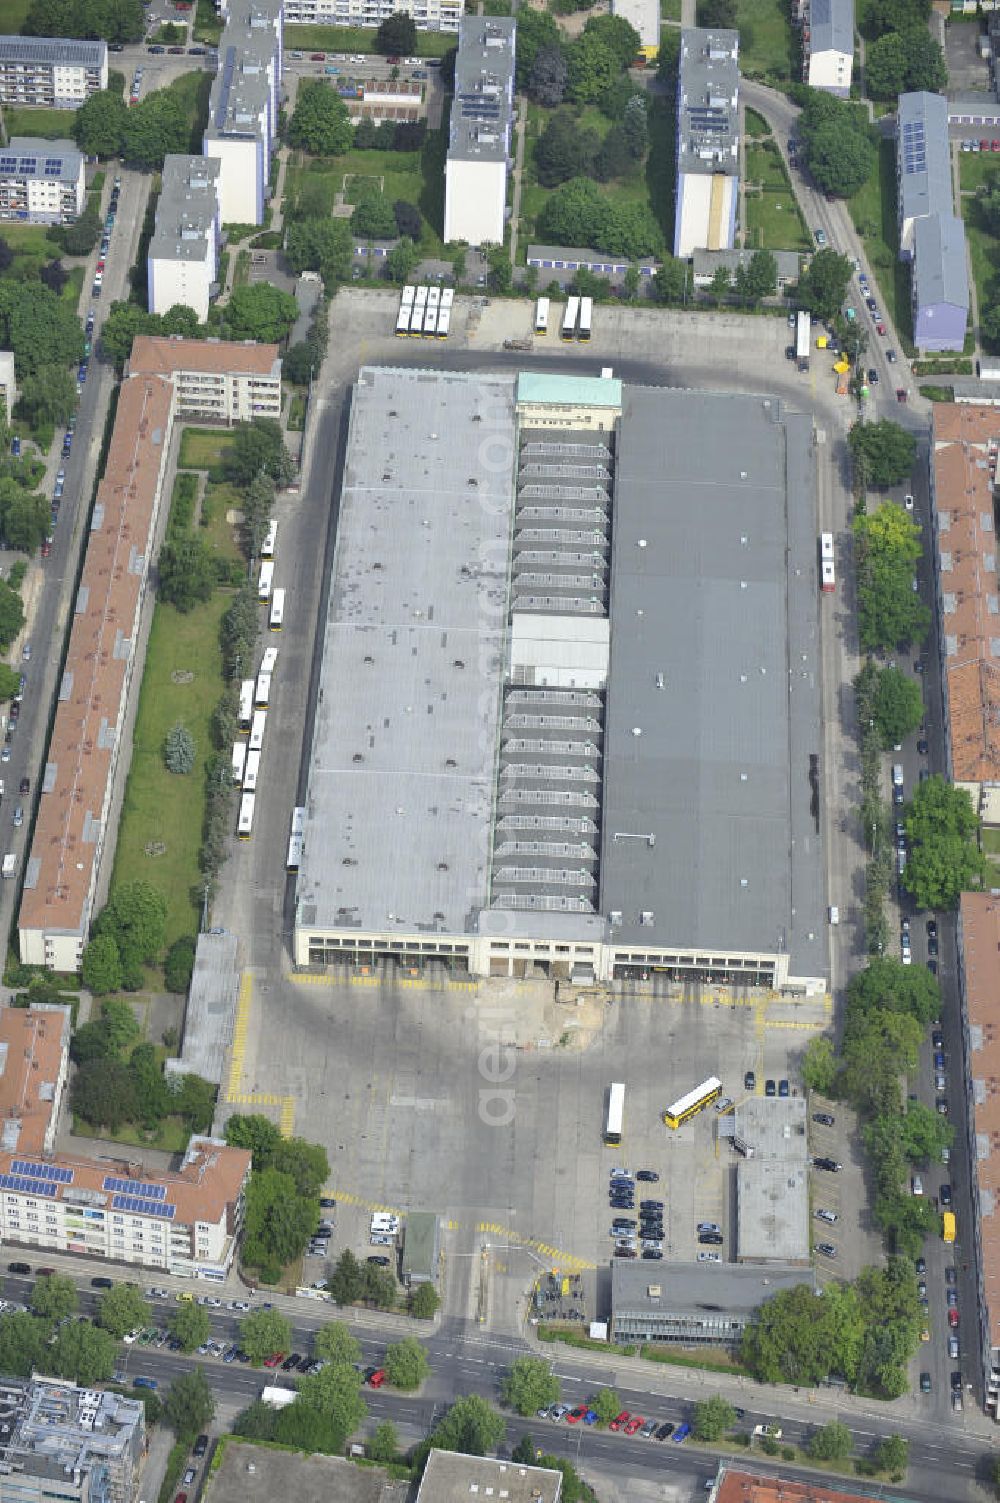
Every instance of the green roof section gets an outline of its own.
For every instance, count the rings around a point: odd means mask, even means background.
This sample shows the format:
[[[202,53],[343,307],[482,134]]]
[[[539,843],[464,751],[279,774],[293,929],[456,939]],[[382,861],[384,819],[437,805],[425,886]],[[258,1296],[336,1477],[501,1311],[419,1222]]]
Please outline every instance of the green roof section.
[[[609,377],[587,377],[544,373],[520,372],[517,379],[516,403],[586,406],[596,406],[620,410],[622,403],[622,383],[620,379]]]
[[[440,1229],[438,1216],[434,1213],[413,1211],[408,1213],[406,1220],[402,1266],[403,1281],[407,1286],[416,1283],[436,1282],[440,1253]]]

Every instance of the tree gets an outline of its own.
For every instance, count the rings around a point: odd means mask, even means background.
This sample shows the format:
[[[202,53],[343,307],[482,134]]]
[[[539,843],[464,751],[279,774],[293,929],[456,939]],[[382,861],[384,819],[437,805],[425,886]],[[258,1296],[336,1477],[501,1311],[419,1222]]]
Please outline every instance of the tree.
[[[130,165],[150,171],[162,169],[165,155],[185,152],[189,146],[190,128],[180,97],[169,88],[151,93],[137,105],[127,110],[122,141],[122,156]]]
[[[331,1321],[314,1333],[313,1348],[315,1356],[329,1362],[341,1362],[352,1366],[361,1360],[361,1346],[346,1324],[340,1321]]]
[[[98,1324],[112,1335],[119,1339],[132,1330],[146,1326],[150,1319],[150,1308],[137,1285],[130,1283],[120,1283],[103,1295],[100,1301],[96,1319]]]
[[[247,1263],[259,1268],[262,1276],[270,1280],[278,1278],[283,1267],[304,1252],[316,1222],[316,1207],[314,1199],[300,1196],[294,1178],[273,1168],[253,1173],[247,1191],[242,1255]]]
[[[512,290],[513,274],[508,250],[502,245],[485,247],[488,268],[487,283],[490,290],[500,295],[508,294]]]
[[[0,649],[6,649],[21,630],[25,617],[20,595],[5,580],[0,580]]]
[[[516,88],[520,91],[527,90],[534,65],[539,53],[544,49],[561,49],[561,34],[552,12],[524,7],[517,17],[516,71],[515,76]],[[443,76],[442,81],[448,89],[454,87],[453,63],[451,81]],[[442,59],[442,76],[446,71]]]
[[[176,939],[167,951],[164,966],[164,983],[167,990],[178,995],[186,994],[192,976],[196,950],[196,938],[191,935],[182,935]]]
[[[381,192],[369,192],[363,196],[355,206],[350,221],[352,231],[358,238],[375,239],[392,239],[396,232],[396,223],[392,206]]]
[[[668,305],[686,302],[688,286],[688,264],[685,260],[676,258],[668,254],[664,254],[660,265],[654,274],[653,280],[657,301],[662,304]]]
[[[115,1368],[117,1344],[109,1333],[86,1321],[70,1321],[59,1327],[54,1342],[48,1349],[47,1369],[58,1376],[88,1387],[111,1378]]]
[[[415,1318],[427,1320],[432,1319],[440,1304],[440,1299],[433,1285],[429,1282],[420,1284],[411,1293],[409,1306],[411,1315]]]
[[[18,406],[19,413],[31,424],[57,424],[65,422],[75,410],[76,404],[75,381],[64,365],[53,365],[40,368],[36,374],[26,377],[21,388]]]
[[[638,50],[639,36],[624,18],[609,16],[592,17],[586,24],[583,31],[568,50],[568,96],[579,104],[596,103],[624,70]],[[627,33],[635,41],[628,56],[623,62],[620,52],[620,42]]]
[[[430,1371],[430,1366],[425,1350],[419,1341],[413,1337],[405,1337],[400,1341],[387,1346],[383,1365],[389,1382],[395,1387],[405,1391],[413,1390],[419,1387]]]
[[[75,1313],[77,1306],[77,1291],[72,1279],[68,1276],[59,1274],[39,1276],[34,1285],[30,1299],[30,1307],[33,1314],[41,1318],[54,1322],[58,1322]]]
[[[288,139],[290,144],[317,156],[330,156],[343,154],[350,149],[352,142],[352,126],[346,105],[340,95],[324,80],[302,80],[297,91],[295,108],[288,126]]]
[[[871,132],[849,103],[817,90],[810,90],[799,120],[799,133],[804,163],[821,190],[839,197],[847,197],[858,191],[870,175],[876,161]]]
[[[923,719],[923,700],[919,682],[895,667],[879,669],[869,660],[856,676],[855,683],[860,715],[862,710],[862,695],[867,716],[873,721],[883,749],[887,750],[899,744],[919,726]]]
[[[0,342],[14,353],[16,370],[19,380],[34,374],[41,368],[56,365],[66,366],[83,355],[83,334],[75,310],[39,282],[6,280],[0,281]]]
[[[134,1114],[134,1096],[131,1078],[127,1067],[121,1061],[110,1059],[93,1059],[80,1066],[73,1079],[71,1094],[72,1109],[89,1124],[95,1128],[106,1127],[113,1133]]]
[[[837,1064],[832,1041],[825,1034],[810,1040],[803,1054],[800,1070],[803,1081],[809,1089],[824,1095],[830,1094],[836,1076]]]
[[[908,808],[905,823],[911,848],[902,882],[920,907],[934,909],[954,909],[962,891],[977,889],[986,883],[991,867],[977,844],[978,820],[970,797],[966,789],[950,785],[941,775],[934,775],[919,785]]]
[[[530,70],[527,86],[527,93],[534,102],[547,108],[555,108],[563,102],[568,82],[568,64],[562,47],[557,44],[541,47],[538,51]],[[520,23],[518,29],[520,35]]]
[[[401,198],[393,203],[393,213],[397,232],[399,236],[408,238],[413,241],[419,241],[423,227],[423,217],[415,204]]]
[[[272,1150],[270,1166],[293,1179],[298,1195],[315,1198],[329,1176],[329,1160],[325,1149],[320,1145],[310,1143],[301,1138],[285,1139],[279,1137]]]
[[[754,303],[765,297],[773,295],[777,285],[777,263],[772,253],[764,250],[754,252],[747,264],[738,266],[735,275],[735,285],[737,293],[747,302]]]
[[[112,935],[97,935],[84,949],[82,960],[82,977],[85,987],[96,996],[102,996],[120,989],[122,984],[122,967],[117,945]],[[98,1025],[85,1025],[92,1028]]]
[[[128,109],[120,93],[109,89],[91,94],[75,112],[73,123],[73,137],[83,153],[105,158],[119,155],[123,146]]]
[[[530,1416],[540,1408],[551,1406],[559,1401],[561,1390],[560,1381],[553,1373],[549,1362],[544,1359],[529,1357],[515,1359],[504,1379],[501,1390],[502,1401],[521,1415]]]
[[[903,1437],[897,1434],[891,1434],[880,1439],[875,1447],[874,1460],[878,1470],[891,1475],[894,1481],[902,1480],[908,1465],[908,1450],[909,1442]]]
[[[894,99],[906,88],[907,66],[907,53],[904,38],[899,33],[891,32],[868,44],[865,54],[865,82],[869,96],[876,99]]]
[[[382,1309],[393,1309],[398,1301],[398,1287],[392,1272],[367,1263],[362,1270],[362,1288],[361,1297],[365,1302]]]
[[[255,1365],[261,1365],[267,1356],[279,1351],[288,1352],[291,1346],[291,1327],[289,1321],[276,1310],[256,1310],[240,1321],[240,1346]]]
[[[648,149],[649,138],[647,102],[645,95],[635,94],[628,100],[622,120],[622,128],[629,155],[635,161],[641,160]]]
[[[853,271],[849,259],[828,247],[816,252],[807,268],[800,276],[798,284],[798,301],[816,317],[822,320],[829,320],[837,313],[843,301]]]
[[[276,489],[274,481],[268,473],[258,472],[245,490],[243,506],[246,549],[252,558],[258,555],[268,530],[275,503]],[[254,629],[256,626],[256,617],[254,617]],[[253,608],[256,613],[256,601]]]
[[[164,1417],[180,1441],[189,1441],[208,1428],[215,1414],[215,1401],[206,1374],[202,1368],[198,1367],[178,1376],[172,1383],[163,1402]]]
[[[7,703],[12,700],[19,691],[19,674],[7,664],[0,663],[0,703]]]
[[[270,1165],[275,1147],[280,1140],[279,1128],[267,1118],[259,1114],[235,1114],[227,1120],[225,1132],[227,1145],[248,1149],[251,1153],[253,1170],[258,1171]]]
[[[69,275],[60,259],[52,259],[39,268],[39,275],[41,282],[59,297],[68,280]],[[0,251],[0,261],[2,261],[2,251]],[[5,245],[3,249],[8,249]]]
[[[808,1442],[807,1449],[813,1459],[823,1461],[844,1461],[850,1456],[853,1449],[853,1438],[849,1429],[841,1421],[833,1420],[813,1432]]]
[[[599,145],[596,132],[580,128],[575,116],[571,110],[558,110],[552,116],[536,142],[534,160],[536,177],[543,187],[554,187],[570,179],[589,173]]]
[[[171,1336],[180,1341],[183,1352],[191,1352],[208,1340],[211,1332],[211,1322],[207,1310],[192,1301],[185,1301],[170,1312],[167,1323]]]
[[[6,240],[0,237],[0,272],[5,272],[10,268],[14,260],[14,254]]]
[[[390,250],[385,260],[385,268],[388,279],[398,285],[404,284],[408,279],[419,258],[419,254],[412,240],[407,236],[403,236]]]
[[[338,283],[349,277],[353,240],[349,224],[343,220],[317,215],[308,215],[289,222],[285,238],[285,254],[292,269],[298,272],[313,270],[321,273],[327,293],[333,293]]]
[[[313,1410],[325,1417],[344,1438],[358,1427],[367,1412],[367,1407],[361,1395],[362,1376],[351,1365],[341,1362],[327,1364],[319,1373],[302,1378],[299,1382],[299,1403],[305,1408]]]
[[[174,540],[167,540],[161,549],[158,566],[158,597],[184,614],[211,598],[217,582],[217,573],[213,551],[200,536],[185,534]]]
[[[294,467],[285,445],[281,426],[274,418],[259,418],[247,423],[239,423],[232,431],[232,441],[226,462],[228,476],[239,486],[248,487],[256,476],[262,473],[272,478],[277,485],[285,485],[292,478]]]
[[[338,1305],[345,1306],[356,1302],[361,1296],[363,1285],[362,1269],[356,1257],[349,1249],[345,1249],[338,1260],[328,1285],[329,1291]]]
[[[495,1450],[503,1437],[505,1426],[502,1416],[479,1394],[470,1394],[457,1399],[439,1422],[430,1438],[430,1445],[444,1450],[460,1452],[471,1455],[484,1455]]]
[[[929,611],[911,585],[921,548],[918,529],[903,508],[893,503],[886,503],[872,512],[856,512],[853,523],[857,563],[860,631],[862,646],[868,650],[889,649],[903,642],[922,640],[929,626]]]
[[[625,176],[632,167],[633,157],[623,126],[614,125],[605,136],[595,158],[593,172],[599,181],[606,182]]]
[[[418,45],[416,25],[411,16],[404,12],[395,12],[384,20],[378,28],[374,42],[374,51],[389,56],[401,56],[415,53]]]
[[[49,1320],[37,1318],[25,1311],[0,1316],[0,1366],[5,1373],[26,1377],[45,1370],[48,1355],[47,1344],[50,1333]]]
[[[711,29],[735,29],[737,25],[737,13],[735,0],[699,0],[697,8],[697,23],[699,27]]]
[[[650,210],[643,205],[615,203],[606,196],[597,183],[578,176],[563,184],[549,195],[539,217],[539,231],[550,243],[576,245],[622,254],[631,259],[657,254],[662,246],[662,234]]]
[[[907,479],[912,472],[916,455],[916,442],[913,434],[891,419],[881,419],[873,423],[856,422],[849,432],[849,447],[856,466],[860,467],[862,480],[874,487],[888,487]],[[909,523],[916,531],[916,523]]]
[[[147,882],[138,880],[111,888],[107,905],[98,918],[96,929],[100,934],[111,934],[116,941],[124,962],[132,954],[147,963],[153,964],[162,952],[165,932],[166,901],[162,893]],[[109,1027],[121,1028],[126,1004],[119,1004],[116,1010],[111,1004],[105,1004],[103,1016],[116,1019]]]
[[[171,729],[164,741],[163,758],[167,770],[178,775],[187,775],[193,770],[196,758],[196,749],[194,739],[189,730],[179,721]]]
[[[947,69],[941,45],[930,35],[925,26],[919,25],[907,29],[903,34],[906,54],[906,88],[911,91],[942,92],[947,83]]]
[[[695,1405],[694,1411],[693,1428],[696,1439],[708,1442],[716,1442],[735,1425],[736,1415],[733,1405],[719,1395],[713,1395],[708,1399]]]
[[[59,229],[58,240],[64,252],[72,256],[88,256],[96,245],[101,235],[102,223],[97,214],[92,208],[88,207],[74,222]],[[57,295],[60,289],[47,283]]]
[[[610,1424],[621,1410],[622,1406],[620,1396],[615,1388],[601,1387],[590,1400],[590,1406],[598,1416],[598,1424],[603,1425]]]
[[[261,343],[279,343],[286,337],[298,315],[298,306],[295,297],[266,282],[235,286],[224,311],[224,319],[230,338],[237,340],[254,340]]]
[[[399,1440],[396,1428],[392,1421],[385,1420],[379,1423],[372,1435],[365,1443],[365,1451],[368,1459],[377,1462],[388,1463],[395,1460],[399,1453]]]

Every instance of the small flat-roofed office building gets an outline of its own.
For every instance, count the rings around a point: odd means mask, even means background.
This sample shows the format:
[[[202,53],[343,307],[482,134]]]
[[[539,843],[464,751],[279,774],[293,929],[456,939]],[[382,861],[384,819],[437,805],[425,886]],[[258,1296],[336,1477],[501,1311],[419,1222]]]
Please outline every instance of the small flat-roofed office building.
[[[468,1503],[469,1498],[505,1500],[509,1503],[561,1503],[563,1475],[555,1470],[496,1458],[475,1456],[433,1449],[430,1453],[417,1495],[415,1503]]]
[[[60,225],[73,222],[83,210],[85,202],[85,164],[83,155],[70,140],[51,140],[27,137],[12,137],[6,147],[0,148],[0,219]]]
[[[727,250],[734,246],[739,190],[739,33],[734,30],[687,28],[682,29],[677,94],[677,179],[675,212],[674,255],[685,259],[698,249]]]
[[[674,1343],[687,1346],[713,1345],[732,1346],[738,1344],[755,1311],[769,1297],[804,1283],[814,1283],[810,1270],[770,1265],[766,1268],[722,1263],[651,1263],[613,1258],[611,1265],[611,1341],[622,1344],[641,1342]]]
[[[506,186],[511,144],[516,25],[513,19],[465,15],[460,24],[454,98],[450,119],[450,134],[445,173],[444,239],[448,242],[462,240],[473,246],[503,242],[506,213]]]
[[[548,974],[601,981],[655,970],[815,992],[825,989],[828,965],[821,808],[814,806],[809,781],[820,743],[818,589],[811,419],[769,398],[624,386],[613,378],[523,374],[516,378],[363,367],[354,393],[307,785],[303,851],[297,880],[294,955],[298,966],[437,959],[477,975]]]
[[[642,54],[649,59],[655,57],[658,51],[660,36],[660,11],[659,0],[611,0],[611,14],[622,18],[632,25],[638,35]]]
[[[804,1097],[750,1096],[732,1112],[733,1140],[745,1146],[736,1163],[736,1235],[734,1256],[741,1263],[809,1266],[811,1251],[808,1186],[807,1106]]]
[[[108,88],[108,47],[106,41],[12,35],[0,36],[0,104],[74,109],[78,107],[93,93]]]

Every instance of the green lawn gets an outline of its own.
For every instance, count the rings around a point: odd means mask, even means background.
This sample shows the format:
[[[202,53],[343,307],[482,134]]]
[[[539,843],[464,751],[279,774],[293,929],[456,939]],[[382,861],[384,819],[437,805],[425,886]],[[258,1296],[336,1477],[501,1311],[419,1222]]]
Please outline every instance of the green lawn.
[[[746,194],[747,246],[753,249],[782,250],[810,250],[811,239],[803,223],[780,153],[772,145],[748,145],[746,152],[747,190]],[[754,191],[758,184],[761,191]]]
[[[961,202],[976,289],[978,306],[981,311],[988,307],[998,292],[997,277],[1000,272],[1000,243],[986,226],[977,199],[964,197]]]
[[[217,13],[211,0],[197,0],[197,5],[193,30],[194,41],[215,47],[220,40],[224,23]]]
[[[180,468],[208,470],[211,479],[222,479],[225,458],[232,443],[225,429],[199,429],[190,427],[185,429],[182,436],[178,464]]]
[[[149,639],[111,885],[144,879],[164,894],[167,904],[165,946],[184,934],[197,933],[199,918],[197,892],[201,882],[198,858],[201,843],[206,758],[212,753],[210,721],[221,692],[221,656],[218,637],[220,620],[232,597],[220,589],[208,603],[184,615],[165,604],[156,605]],[[169,774],[162,761],[162,746],[168,731],[181,720],[193,735],[199,755],[194,769],[188,777]]]
[[[443,228],[443,160],[448,144],[444,131],[428,134],[422,150],[413,152],[374,150],[351,151],[335,158],[311,159],[302,153],[294,153],[286,173],[285,190],[287,200],[291,203],[306,184],[310,194],[320,191],[324,212],[329,213],[339,192],[344,191],[347,202],[355,202],[366,179],[382,181],[384,194],[389,201],[404,200],[419,207],[426,221],[419,247],[423,255],[439,255],[442,249],[441,232]]]
[[[31,0],[0,0],[0,33],[5,35],[19,33],[31,4]]]
[[[764,117],[748,106],[745,111],[746,134],[750,138],[757,138],[768,137],[772,134],[770,126]]]
[[[182,74],[169,85],[167,92],[176,100],[189,123],[190,131],[189,151],[196,154],[200,152],[204,129],[208,122],[209,96],[213,79],[208,71],[199,69],[188,73]]]
[[[988,856],[1000,857],[1000,829],[983,827],[980,832],[982,849]]]
[[[751,77],[762,76],[771,81],[785,81],[793,78],[793,32],[786,0],[736,0],[736,24],[745,34],[741,39],[740,56],[741,73]]]
[[[242,511],[243,498],[238,490],[227,482],[209,482],[202,505],[202,525],[197,530],[200,536],[208,542],[218,556],[229,561],[244,561],[233,527],[226,521],[226,513],[231,510]]]
[[[82,1137],[157,1149],[172,1153],[183,1153],[186,1149],[191,1136],[191,1130],[181,1118],[172,1116],[164,1119],[150,1135],[134,1123],[123,1125],[116,1133],[104,1128],[96,1130],[74,1113],[73,1120],[73,1133]]]
[[[1000,178],[1000,154],[996,155],[989,153],[960,153],[960,185],[963,192],[974,192],[985,186],[991,188],[995,186]]]
[[[661,19],[667,21],[679,22],[681,19],[681,0],[660,0],[660,11]]]
[[[910,298],[910,274],[908,264],[898,259],[897,189],[894,141],[886,139],[880,142],[874,169],[867,183],[848,203],[857,231],[864,242],[869,264],[878,284],[879,294],[909,353],[912,349],[912,318]]]
[[[40,107],[4,107],[3,116],[9,138],[15,136],[35,136],[47,139],[73,139],[73,128],[76,111],[71,109],[52,109]]]
[[[284,45],[287,50],[322,51],[337,53],[373,53],[376,30],[371,28],[300,24],[291,24],[284,27]],[[457,45],[457,34],[444,32],[418,32],[413,56],[440,57],[451,48]]]

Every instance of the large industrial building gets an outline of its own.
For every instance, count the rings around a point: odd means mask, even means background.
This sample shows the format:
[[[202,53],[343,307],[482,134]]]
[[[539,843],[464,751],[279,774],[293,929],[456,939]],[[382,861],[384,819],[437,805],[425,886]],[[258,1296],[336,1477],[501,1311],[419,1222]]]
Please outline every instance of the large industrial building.
[[[677,173],[675,215],[674,256],[688,258],[697,250],[728,250],[734,247],[739,193],[739,33],[734,30],[686,28],[682,31],[677,90]]]
[[[145,1407],[138,1398],[81,1386],[58,1378],[36,1377],[29,1379],[3,1377],[0,1381],[0,1503],[136,1503],[146,1447]]]
[[[686,1347],[709,1346],[736,1347],[760,1305],[773,1296],[813,1281],[808,1270],[771,1266],[760,1268],[734,1264],[627,1261],[616,1257],[611,1260],[611,1341],[621,1344],[644,1343],[672,1344]]]
[[[445,178],[444,241],[464,241],[473,246],[503,243],[506,212],[506,189],[514,111],[513,99],[516,24],[512,19],[469,16],[461,21]]]
[[[820,735],[818,594],[811,420],[771,398],[627,387],[611,377],[501,376],[363,368],[354,394],[308,780],[294,940],[296,964],[441,959],[480,976],[543,973],[601,980],[654,969],[820,992],[828,975],[822,822],[816,791]]]

